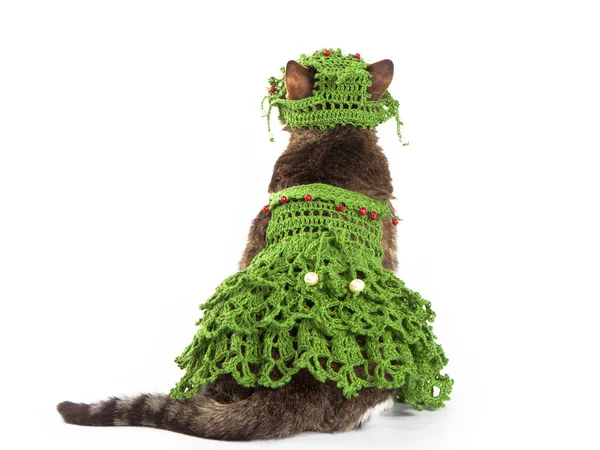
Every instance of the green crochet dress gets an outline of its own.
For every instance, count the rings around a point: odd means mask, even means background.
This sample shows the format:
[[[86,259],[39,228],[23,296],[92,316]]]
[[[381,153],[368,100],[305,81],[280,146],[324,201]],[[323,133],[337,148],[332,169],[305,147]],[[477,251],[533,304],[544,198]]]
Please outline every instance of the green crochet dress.
[[[302,368],[307,369],[318,381],[333,380],[347,398],[357,395],[362,387],[393,388],[396,401],[410,404],[415,408],[444,406],[454,381],[440,372],[448,361],[429,324],[435,317],[429,302],[410,289],[393,272],[382,268],[382,221],[394,221],[386,201],[375,200],[362,194],[323,184],[311,184],[289,188],[270,196],[269,208],[271,215],[266,237],[266,247],[256,255],[248,267],[225,279],[210,298],[199,307],[206,312],[196,324],[200,326],[193,341],[175,361],[186,373],[171,393],[173,398],[182,399],[192,397],[201,386],[216,379],[220,374],[231,374],[240,385],[251,387],[260,385],[272,388],[283,386]],[[363,291],[349,290],[350,282],[358,279],[364,282]],[[318,281],[306,282],[305,275],[310,272],[317,273]]]

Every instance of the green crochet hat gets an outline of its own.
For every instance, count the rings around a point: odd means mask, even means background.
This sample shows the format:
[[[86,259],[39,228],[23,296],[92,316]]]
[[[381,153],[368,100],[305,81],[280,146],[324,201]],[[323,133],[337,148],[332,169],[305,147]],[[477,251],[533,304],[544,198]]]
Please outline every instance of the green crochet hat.
[[[403,146],[409,144],[403,140],[400,128],[402,124],[398,112],[399,102],[393,98],[387,90],[380,100],[369,101],[372,95],[366,91],[371,85],[371,75],[366,69],[369,65],[357,54],[342,54],[341,50],[322,49],[308,56],[303,53],[296,61],[304,67],[311,67],[316,70],[312,96],[297,100],[286,100],[285,68],[280,69],[283,74],[281,78],[271,77],[269,81],[268,93],[263,99],[262,106],[267,99],[270,107],[266,113],[268,129],[270,133],[270,116],[272,107],[277,107],[279,111],[278,119],[283,119],[292,130],[302,128],[332,128],[338,125],[348,125],[367,129],[371,129],[393,117],[396,118],[398,135]]]

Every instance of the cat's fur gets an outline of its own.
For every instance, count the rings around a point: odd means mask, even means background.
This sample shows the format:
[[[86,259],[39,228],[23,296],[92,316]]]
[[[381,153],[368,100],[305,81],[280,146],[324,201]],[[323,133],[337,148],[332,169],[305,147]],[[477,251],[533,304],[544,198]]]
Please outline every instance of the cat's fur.
[[[225,440],[243,440],[281,438],[304,432],[340,432],[359,428],[375,414],[393,405],[393,391],[389,389],[362,388],[357,397],[347,399],[333,381],[320,382],[303,368],[287,385],[276,389],[262,387],[248,388],[238,385],[230,375],[224,375],[203,387],[196,396],[187,400],[175,400],[164,394],[143,394],[137,397],[113,398],[93,404],[62,402],[56,407],[66,422],[80,425],[103,426],[149,426],[206,438]],[[392,186],[387,159],[378,145],[375,131],[338,126],[331,130],[292,130],[288,146],[276,163],[268,192],[275,192],[292,186],[313,183],[324,183],[365,194],[377,199],[392,200]],[[286,83],[289,99],[300,99],[312,95],[314,70],[304,68],[294,61],[289,61],[286,71]],[[260,212],[252,223],[246,248],[240,262],[240,269],[244,269],[264,247],[270,213]],[[387,59],[367,67],[373,80],[369,91],[374,101],[382,97],[390,83],[393,75],[393,63]],[[382,245],[384,250],[383,267],[395,271],[397,266],[395,229],[389,220],[383,223]]]

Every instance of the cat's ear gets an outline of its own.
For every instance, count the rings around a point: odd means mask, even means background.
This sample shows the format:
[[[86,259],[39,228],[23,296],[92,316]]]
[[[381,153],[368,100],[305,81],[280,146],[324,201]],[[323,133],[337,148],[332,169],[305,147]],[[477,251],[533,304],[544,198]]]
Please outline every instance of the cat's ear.
[[[371,74],[372,85],[366,91],[371,94],[370,100],[377,100],[381,99],[387,90],[393,78],[394,66],[392,61],[388,59],[385,59],[370,65],[365,69]]]
[[[311,96],[314,84],[315,69],[311,67],[305,67],[293,60],[291,60],[286,64],[285,81],[287,91],[286,98],[290,100],[297,100],[309,97]]]

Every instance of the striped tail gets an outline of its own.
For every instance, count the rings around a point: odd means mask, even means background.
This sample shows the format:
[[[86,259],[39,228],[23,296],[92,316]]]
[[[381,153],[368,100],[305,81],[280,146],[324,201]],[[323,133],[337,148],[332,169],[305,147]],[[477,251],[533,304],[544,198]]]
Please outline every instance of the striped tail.
[[[67,423],[88,426],[140,426],[153,427],[204,438],[223,440],[245,440],[278,438],[290,436],[304,431],[308,431],[302,415],[297,415],[292,412],[268,408],[269,398],[261,399],[261,395],[254,395],[246,399],[232,403],[219,403],[210,398],[199,396],[186,400],[175,400],[164,394],[143,394],[136,397],[113,398],[92,404],[64,402],[57,405],[57,409]]]
[[[370,388],[364,388],[359,396],[349,399],[343,397],[340,389],[330,383],[319,383],[314,378],[306,376],[304,380],[294,380],[281,389],[258,389],[246,398],[230,398],[226,400],[201,393],[187,400],[175,400],[165,394],[144,394],[134,397],[114,398],[91,404],[64,402],[57,405],[57,409],[67,423],[90,426],[142,426],[153,427],[205,438],[223,440],[244,440],[282,438],[309,431],[316,432],[336,432],[347,431],[361,427],[374,413],[383,407],[390,407],[392,403],[392,394],[390,390]]]
[[[134,397],[115,397],[93,404],[62,402],[56,406],[66,423],[89,426],[139,426],[152,427],[205,438],[227,440],[243,440],[280,437],[276,420],[269,420],[261,414],[256,414],[256,408],[260,408],[252,398],[233,403],[219,403],[207,397],[199,396],[186,400],[175,400],[165,394],[144,394]]]
[[[136,397],[114,397],[100,402],[89,404],[65,401],[57,405],[57,409],[66,423],[89,426],[146,426],[164,428],[169,416],[173,411],[182,409],[184,406],[173,400],[166,394],[143,394]]]

